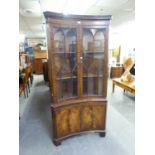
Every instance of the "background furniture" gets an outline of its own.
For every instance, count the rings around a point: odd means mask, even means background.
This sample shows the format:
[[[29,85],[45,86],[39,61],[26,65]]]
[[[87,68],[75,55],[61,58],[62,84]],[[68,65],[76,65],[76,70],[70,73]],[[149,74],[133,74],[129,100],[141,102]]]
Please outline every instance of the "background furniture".
[[[133,75],[135,75],[135,63],[130,70],[130,73]]]
[[[30,57],[29,53],[21,52],[19,52],[19,66],[25,67],[26,65],[32,63],[30,61]]]
[[[110,78],[117,78],[121,77],[121,74],[122,76],[124,69],[123,71],[123,66],[113,66],[111,67]]]
[[[33,69],[34,73],[37,74],[43,74],[43,61],[47,59],[47,54],[45,50],[42,51],[36,50],[35,49],[34,54]]]
[[[125,90],[123,91],[127,91],[133,94],[135,94],[135,83],[133,82],[127,82],[121,81],[120,77],[119,79],[114,79],[113,82],[113,92],[114,94],[115,86],[115,85],[123,89]]]
[[[34,59],[33,63],[34,73],[37,74],[43,74],[43,65],[42,60],[44,59]]]
[[[22,72],[19,77],[19,96],[23,91],[24,93],[25,98],[27,96],[28,98],[28,91],[30,94],[30,84],[29,77],[30,79],[29,75],[29,71],[28,67],[25,67],[22,71]]]
[[[53,141],[55,145],[59,145],[63,139],[81,133],[92,132],[98,132],[101,136],[105,136],[106,117],[107,97],[107,89],[108,67],[108,41],[109,23],[112,16],[90,16],[70,15],[64,16],[61,14],[48,12],[44,12],[46,20],[47,26],[48,54],[48,69],[50,85],[52,100],[51,108],[52,112],[53,132]]]
[[[116,63],[119,63],[120,61],[120,56],[121,50],[121,46],[118,47],[113,49],[112,53],[112,57],[115,58],[116,58]]]
[[[21,73],[19,77],[19,97],[23,91],[24,95],[25,98],[29,96],[28,95],[26,84],[24,82],[25,74]]]
[[[29,53],[21,52],[19,52],[19,96],[23,91],[24,93],[25,98],[27,96],[28,98],[28,89],[30,93],[30,82],[32,86],[33,80],[33,72],[32,65],[30,60],[30,56]]]
[[[46,82],[50,81],[48,79],[48,64],[47,60],[43,60],[43,69],[44,81]]]
[[[34,51],[33,47],[29,47],[25,48],[25,50],[28,54],[29,53],[30,58],[31,62],[34,60]]]

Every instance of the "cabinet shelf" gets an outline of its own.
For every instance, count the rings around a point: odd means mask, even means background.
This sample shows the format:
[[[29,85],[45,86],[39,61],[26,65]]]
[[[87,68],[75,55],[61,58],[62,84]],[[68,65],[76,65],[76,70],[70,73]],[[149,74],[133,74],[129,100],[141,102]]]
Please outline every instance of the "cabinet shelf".
[[[76,55],[76,52],[54,52],[54,54],[66,54],[75,53]]]
[[[94,94],[83,93],[84,96],[88,96],[95,97],[99,97],[99,95],[97,93],[96,95]]]
[[[103,75],[89,75],[87,76],[83,76],[83,78],[103,78]]]
[[[88,54],[86,53],[91,54],[104,54],[103,51],[83,51],[84,54]]]
[[[78,77],[76,76],[71,76],[73,77],[69,76],[67,77],[60,77],[55,79],[58,80],[62,80],[75,79]],[[103,75],[89,75],[87,76],[83,76],[83,78],[103,78]]]
[[[73,77],[69,76],[67,77],[60,77],[55,79],[58,80],[63,80],[74,79],[78,77],[76,76],[71,76]]]

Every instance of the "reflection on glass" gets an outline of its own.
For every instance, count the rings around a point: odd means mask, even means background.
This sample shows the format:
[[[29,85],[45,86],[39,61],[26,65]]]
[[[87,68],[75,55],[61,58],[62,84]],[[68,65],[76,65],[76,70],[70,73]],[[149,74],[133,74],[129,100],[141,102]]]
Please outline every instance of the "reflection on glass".
[[[76,31],[75,29],[63,28],[54,28],[54,34],[55,32],[54,39],[54,53],[55,51],[54,58],[55,65],[57,84],[57,88],[58,98],[61,99],[70,97],[77,96],[77,68],[76,49]]]
[[[103,74],[104,50],[104,29],[83,29],[83,89],[84,95],[102,95],[103,91]]]

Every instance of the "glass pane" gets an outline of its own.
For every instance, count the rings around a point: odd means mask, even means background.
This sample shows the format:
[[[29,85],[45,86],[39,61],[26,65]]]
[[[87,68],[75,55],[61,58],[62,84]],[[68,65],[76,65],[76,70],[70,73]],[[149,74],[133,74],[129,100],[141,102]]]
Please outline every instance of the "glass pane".
[[[103,76],[104,68],[103,70],[104,54],[104,30],[102,29],[83,29],[83,56],[82,54],[83,60],[83,91],[84,95],[102,95],[103,93]]]
[[[54,36],[54,53],[55,51],[54,58],[55,68],[56,72],[57,86],[57,90],[58,98],[61,99],[70,97],[77,96],[77,68],[76,49],[76,31],[75,29],[63,28],[55,28],[54,31],[55,35]]]

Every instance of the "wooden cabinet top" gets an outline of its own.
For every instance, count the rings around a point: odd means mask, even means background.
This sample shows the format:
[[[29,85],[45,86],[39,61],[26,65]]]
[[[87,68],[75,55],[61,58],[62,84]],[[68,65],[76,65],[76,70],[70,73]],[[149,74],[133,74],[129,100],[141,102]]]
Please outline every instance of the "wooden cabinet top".
[[[111,20],[112,16],[110,15],[105,15],[104,16],[96,15],[98,16],[94,15],[70,15],[72,14],[66,15],[59,13],[51,12],[47,11],[45,12],[44,13],[45,18],[55,18],[68,19],[83,20]]]

